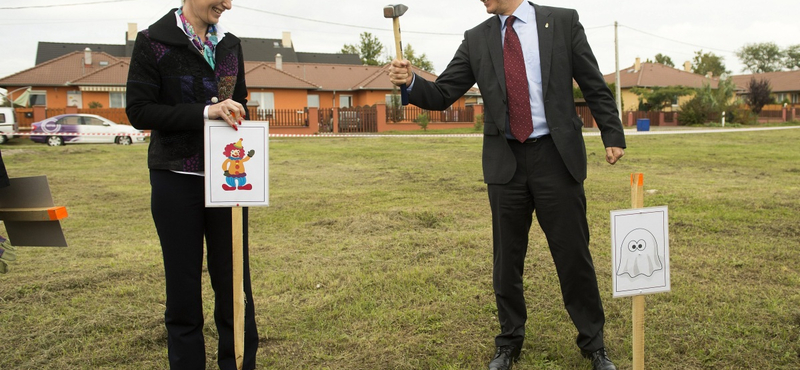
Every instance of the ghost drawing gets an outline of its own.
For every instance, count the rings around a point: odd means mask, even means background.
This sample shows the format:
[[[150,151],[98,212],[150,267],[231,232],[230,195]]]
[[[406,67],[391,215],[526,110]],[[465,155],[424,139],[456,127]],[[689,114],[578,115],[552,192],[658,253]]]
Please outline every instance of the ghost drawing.
[[[658,248],[656,240],[652,233],[644,229],[638,228],[629,232],[623,240],[620,250],[620,261],[616,273],[619,276],[626,274],[633,278],[640,275],[652,276],[654,272],[663,269],[663,264],[658,253]]]

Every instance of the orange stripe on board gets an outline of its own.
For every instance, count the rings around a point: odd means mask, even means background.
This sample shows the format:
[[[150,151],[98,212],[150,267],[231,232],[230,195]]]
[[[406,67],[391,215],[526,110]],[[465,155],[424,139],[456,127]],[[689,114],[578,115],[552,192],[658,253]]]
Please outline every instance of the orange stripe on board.
[[[50,220],[60,220],[66,218],[68,215],[66,208],[67,207],[61,206],[57,207],[54,207],[47,210]]]

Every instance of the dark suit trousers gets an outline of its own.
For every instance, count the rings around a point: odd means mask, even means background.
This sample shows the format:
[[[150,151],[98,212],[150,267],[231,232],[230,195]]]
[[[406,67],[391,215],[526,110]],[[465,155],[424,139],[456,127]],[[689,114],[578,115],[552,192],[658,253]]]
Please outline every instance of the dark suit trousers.
[[[593,351],[603,347],[604,314],[591,255],[588,247],[589,235],[586,214],[586,200],[582,183],[576,182],[563,163],[551,138],[546,136],[534,142],[519,143],[516,139],[508,141],[517,161],[516,173],[508,184],[489,184],[488,189],[492,214],[494,255],[493,282],[501,331],[495,340],[497,346],[514,345],[521,347],[524,340],[527,314],[522,277],[530,230],[534,212],[547,240],[560,282],[563,300],[567,311],[578,331],[577,344],[582,350]]]
[[[168,337],[168,354],[171,369],[190,370],[204,370],[206,357],[203,330],[204,320],[201,284],[205,236],[207,265],[212,287],[215,294],[214,317],[219,337],[217,354],[219,369],[236,369],[235,359],[233,325],[232,234],[231,208],[206,208],[204,204],[204,177],[180,174],[162,170],[150,170],[152,197],[151,202],[152,214],[162,246],[166,281],[166,300],[165,321]],[[243,212],[244,287],[246,300],[245,313],[245,336],[244,369],[254,369],[258,340],[251,286],[248,253],[248,215],[246,207]]]

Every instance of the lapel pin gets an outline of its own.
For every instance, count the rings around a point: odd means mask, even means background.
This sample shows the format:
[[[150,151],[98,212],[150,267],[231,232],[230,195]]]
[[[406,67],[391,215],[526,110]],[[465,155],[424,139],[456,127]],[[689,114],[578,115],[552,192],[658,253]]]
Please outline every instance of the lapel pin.
[[[549,28],[549,23],[546,23],[545,26],[545,28]]]

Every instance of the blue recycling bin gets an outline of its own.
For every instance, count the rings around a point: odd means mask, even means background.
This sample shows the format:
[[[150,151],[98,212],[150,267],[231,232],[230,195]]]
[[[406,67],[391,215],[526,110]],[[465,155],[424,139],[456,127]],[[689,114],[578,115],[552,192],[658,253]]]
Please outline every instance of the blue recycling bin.
[[[650,120],[647,118],[639,118],[641,119],[637,119],[637,131],[649,131],[650,129]]]

